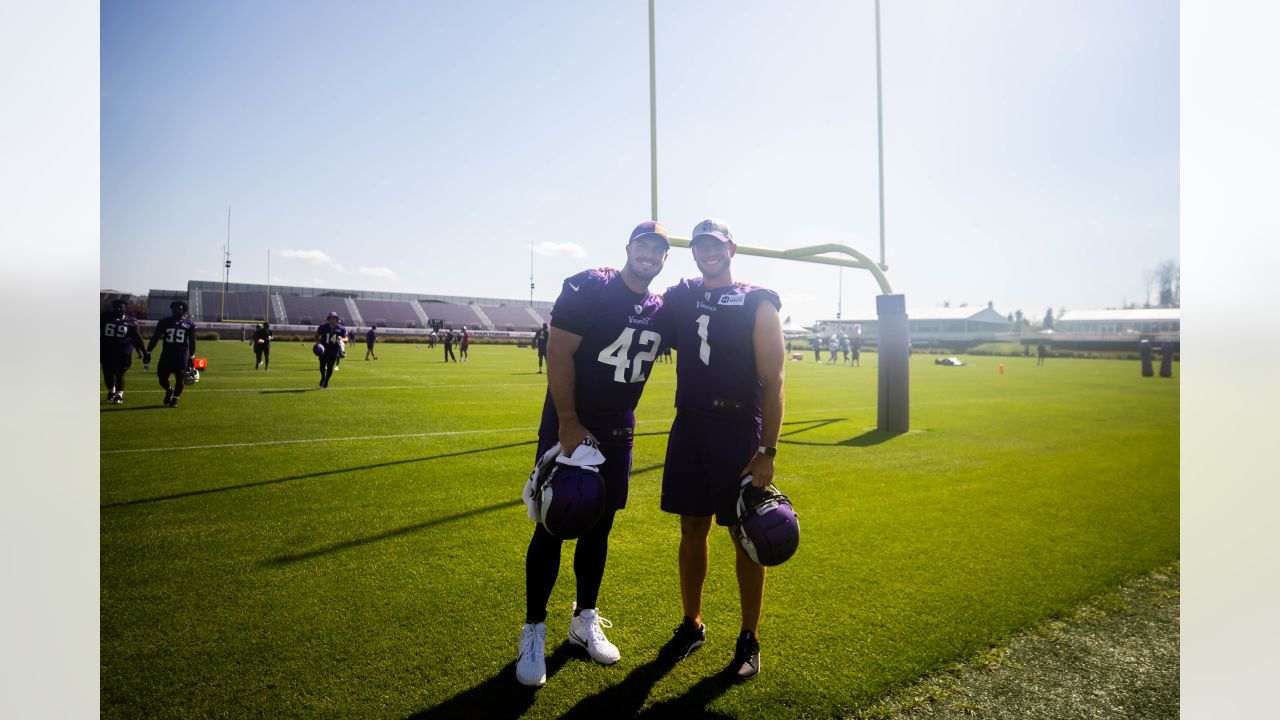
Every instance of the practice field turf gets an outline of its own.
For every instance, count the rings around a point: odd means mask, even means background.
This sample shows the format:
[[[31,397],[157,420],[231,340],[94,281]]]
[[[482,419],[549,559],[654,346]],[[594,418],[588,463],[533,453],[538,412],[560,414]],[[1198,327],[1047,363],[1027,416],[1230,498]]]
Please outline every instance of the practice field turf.
[[[524,611],[523,560],[532,527],[518,498],[531,464],[545,380],[530,349],[473,345],[469,364],[442,364],[440,347],[382,344],[373,362],[358,343],[324,391],[308,343],[275,343],[270,373],[255,371],[248,343],[202,342],[210,368],[175,409],[163,408],[155,376],[133,366],[124,406],[101,405],[101,696],[103,717],[337,718],[714,716],[764,718],[848,716],[892,689],[1178,557],[1178,379],[1140,378],[1138,362],[975,357],[964,367],[935,366],[931,355],[912,357],[910,434],[888,437],[876,434],[876,355],[864,353],[862,368],[814,365],[811,354],[787,365],[787,411],[778,460],[778,484],[796,503],[804,533],[797,556],[769,573],[761,632],[763,671],[747,685],[726,684],[718,675],[731,656],[739,620],[730,541],[714,531],[705,601],[708,645],[672,668],[656,658],[681,615],[676,567],[677,519],[658,510],[661,465],[673,410],[674,366],[657,364],[639,410],[630,505],[616,520],[599,607],[624,658],[612,667],[596,666],[564,642],[573,594],[572,543],[567,543],[548,621],[548,684],[536,692],[516,685],[511,664]]]

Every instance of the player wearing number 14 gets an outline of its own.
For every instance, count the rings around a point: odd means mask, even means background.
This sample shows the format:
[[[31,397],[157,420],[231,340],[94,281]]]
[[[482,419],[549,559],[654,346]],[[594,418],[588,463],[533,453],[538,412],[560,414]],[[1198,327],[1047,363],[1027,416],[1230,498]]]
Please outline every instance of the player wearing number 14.
[[[569,644],[582,647],[594,661],[609,665],[619,660],[620,652],[603,634],[611,624],[598,613],[597,600],[605,569],[608,537],[617,511],[625,507],[629,487],[635,410],[648,375],[665,339],[661,298],[647,291],[651,280],[663,269],[670,244],[665,228],[652,220],[635,227],[626,246],[627,261],[621,271],[607,268],[584,271],[566,279],[553,308],[547,352],[548,388],[539,429],[535,461],[559,443],[562,455],[571,458],[588,437],[605,459],[598,467],[605,485],[605,511],[576,542],[573,565],[576,583],[576,606],[567,631]],[[518,643],[517,678],[524,685],[539,686],[546,682],[545,649],[547,607],[559,570],[562,541],[538,523],[526,554],[526,615]]]

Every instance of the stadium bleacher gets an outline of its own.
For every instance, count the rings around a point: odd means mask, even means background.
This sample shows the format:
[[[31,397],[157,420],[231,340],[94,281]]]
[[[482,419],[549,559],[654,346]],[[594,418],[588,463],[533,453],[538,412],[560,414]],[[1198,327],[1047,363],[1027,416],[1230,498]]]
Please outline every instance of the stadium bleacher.
[[[262,321],[267,319],[265,294],[255,293],[239,293],[229,292],[224,295],[217,292],[203,291],[201,295],[200,315],[195,321],[213,322],[224,318],[231,321]]]
[[[471,305],[461,305],[450,303],[423,300],[419,303],[432,321],[442,321],[446,327],[458,329],[465,325],[469,328],[477,328],[485,326],[482,320]]]
[[[292,295],[281,295],[289,323],[307,325],[318,325],[323,322],[330,311],[337,312],[344,322],[350,322],[347,313],[345,298],[339,297],[307,297]]]
[[[494,307],[485,305],[481,308],[492,322],[495,330],[519,331],[539,329],[543,321],[535,319],[529,312],[529,308],[522,306],[498,306]]]
[[[414,328],[421,326],[420,318],[407,301],[398,301],[363,299],[356,299],[356,304],[365,323],[370,325],[375,324],[381,327]]]

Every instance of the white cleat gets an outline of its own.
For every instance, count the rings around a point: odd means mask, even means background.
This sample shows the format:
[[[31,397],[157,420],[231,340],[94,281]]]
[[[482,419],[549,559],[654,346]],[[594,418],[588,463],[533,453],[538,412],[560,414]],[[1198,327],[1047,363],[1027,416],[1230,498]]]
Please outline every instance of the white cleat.
[[[600,616],[596,608],[582,610],[578,615],[572,618],[568,634],[568,641],[572,644],[586,649],[590,657],[597,662],[608,666],[620,660],[620,650],[604,636],[603,628],[612,628],[612,622]]]
[[[546,683],[545,652],[545,642],[546,628],[545,623],[531,624],[525,623],[522,628],[518,645],[519,654],[516,665],[516,677],[521,684],[538,688]]]

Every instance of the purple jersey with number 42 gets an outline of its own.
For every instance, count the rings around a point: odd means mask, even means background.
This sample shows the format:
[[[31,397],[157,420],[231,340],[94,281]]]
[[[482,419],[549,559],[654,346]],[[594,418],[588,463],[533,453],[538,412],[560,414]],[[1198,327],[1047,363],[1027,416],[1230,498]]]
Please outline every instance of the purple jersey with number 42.
[[[663,327],[662,298],[649,292],[636,293],[626,286],[618,270],[603,268],[584,271],[565,280],[560,294],[552,310],[551,326],[580,336],[582,340],[573,357],[575,373],[575,398],[580,421],[588,427],[630,428],[634,426],[634,411],[653,363],[669,334]],[[544,405],[541,434],[557,432],[558,420],[549,390]]]
[[[670,286],[664,295],[664,311],[669,314],[674,330],[672,345],[678,349],[676,405],[679,410],[727,418],[753,419],[759,425],[762,415],[762,385],[756,368],[753,338],[755,319],[760,303],[767,302],[780,309],[780,299],[774,291],[740,283],[725,287],[705,288],[701,277]]]

